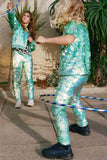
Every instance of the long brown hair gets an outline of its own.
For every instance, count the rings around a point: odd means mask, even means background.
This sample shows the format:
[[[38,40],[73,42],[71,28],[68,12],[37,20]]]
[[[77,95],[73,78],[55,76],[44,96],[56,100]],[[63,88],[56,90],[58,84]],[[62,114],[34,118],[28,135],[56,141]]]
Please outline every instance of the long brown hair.
[[[27,27],[30,33],[30,35],[33,39],[34,41],[35,39],[35,34],[36,36],[35,27],[35,23],[33,15],[30,11],[26,11],[24,12],[23,12],[20,18],[20,22],[24,30],[26,30],[26,28],[22,20],[23,17],[25,13],[29,13],[30,17],[30,23],[28,25],[28,27]]]

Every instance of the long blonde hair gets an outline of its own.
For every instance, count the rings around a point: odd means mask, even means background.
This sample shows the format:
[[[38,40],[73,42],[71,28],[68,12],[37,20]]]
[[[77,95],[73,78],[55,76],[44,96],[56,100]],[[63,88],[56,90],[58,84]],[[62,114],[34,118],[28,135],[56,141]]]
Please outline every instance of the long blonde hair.
[[[60,1],[56,4],[55,8],[55,12],[50,18],[50,23],[53,28],[58,28],[62,30],[63,30],[63,29],[65,25],[73,20],[75,20],[77,22],[81,22],[85,23],[84,11],[85,9],[83,4],[81,0],[58,0]]]

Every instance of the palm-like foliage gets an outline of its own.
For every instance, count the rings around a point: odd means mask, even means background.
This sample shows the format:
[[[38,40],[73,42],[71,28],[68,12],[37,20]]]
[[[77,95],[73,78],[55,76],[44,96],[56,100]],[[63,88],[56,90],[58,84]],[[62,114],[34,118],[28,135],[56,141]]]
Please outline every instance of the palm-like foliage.
[[[86,21],[89,29],[89,31],[91,35],[91,37],[93,41],[96,40],[101,44],[104,44],[107,39],[107,0],[98,0],[100,1],[95,0],[91,0],[88,2],[83,2],[85,6],[86,9],[85,12]]]
[[[53,15],[55,11],[55,6],[57,2],[58,4],[59,0],[56,0],[52,3],[51,4],[49,7],[50,8],[49,12],[50,10],[50,16],[52,16]]]
[[[41,14],[39,12],[38,14],[35,8],[32,12],[32,13],[34,17],[35,24],[36,24],[35,29],[36,32],[40,30],[40,28],[47,22],[44,21],[40,23],[36,23],[37,21],[39,18]],[[16,17],[19,21],[19,19],[21,15],[24,11],[29,11],[32,9],[29,7],[25,4],[25,5],[22,9],[22,6],[20,12],[18,8],[16,8]]]
[[[83,1],[84,5],[86,9],[85,10],[85,16],[88,27],[89,32],[90,36],[91,50],[92,54],[91,59],[91,72],[90,79],[96,83],[97,85],[101,85],[106,84],[107,74],[107,0],[89,0],[86,2],[87,1]]]

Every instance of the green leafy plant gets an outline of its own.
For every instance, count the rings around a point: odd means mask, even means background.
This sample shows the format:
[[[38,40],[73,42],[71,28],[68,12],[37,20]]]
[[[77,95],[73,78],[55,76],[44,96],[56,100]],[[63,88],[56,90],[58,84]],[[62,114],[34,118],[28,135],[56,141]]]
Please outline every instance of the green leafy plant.
[[[36,32],[40,30],[40,29],[46,22],[47,21],[40,22],[42,23],[37,23],[37,21],[39,18],[41,14],[36,11],[36,10],[35,8],[32,12],[32,13],[34,17],[35,25],[36,23],[35,30]],[[20,12],[18,8],[17,7],[15,13],[16,11],[16,18],[19,20],[20,17],[23,12],[27,11],[31,11],[31,8],[29,7],[25,4],[25,5],[23,8],[22,6]]]
[[[85,10],[85,16],[88,27],[90,37],[91,51],[92,54],[91,59],[91,74],[89,78],[91,80],[96,84],[99,86],[104,85],[106,84],[107,72],[107,67],[106,63],[107,55],[107,0],[98,0],[100,1],[95,0],[91,0],[86,2],[84,0],[83,2],[86,9]]]
[[[50,86],[52,86],[57,87],[58,85],[59,79],[60,81],[60,76],[58,74],[58,70],[55,70],[52,74],[47,76],[46,80]]]
[[[92,41],[96,40],[101,44],[103,45],[107,39],[107,0],[102,0],[96,1],[98,0],[91,0],[88,2],[83,2],[85,6],[86,9],[85,12],[86,21],[91,35]]]
[[[40,80],[42,79],[37,78],[36,81],[36,83],[35,83],[37,87],[44,88],[46,88],[50,86],[50,85],[47,81],[46,79]]]
[[[60,0],[56,0],[52,3],[51,4],[49,7],[50,8],[49,12],[50,10],[50,16],[52,16],[54,14],[55,10],[55,6],[59,1]]]

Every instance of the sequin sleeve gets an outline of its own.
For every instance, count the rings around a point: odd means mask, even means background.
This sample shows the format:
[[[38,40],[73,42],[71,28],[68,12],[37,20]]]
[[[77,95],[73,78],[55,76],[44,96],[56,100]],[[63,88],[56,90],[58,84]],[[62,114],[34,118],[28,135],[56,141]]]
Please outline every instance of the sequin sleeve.
[[[69,23],[64,27],[64,31],[63,34],[65,35],[70,34],[68,35],[73,35],[76,39],[77,35],[77,26],[75,22],[73,21]]]
[[[9,13],[8,16],[9,23],[12,30],[16,28],[17,28],[17,27],[19,23],[19,22],[16,17],[15,14],[15,12],[13,11]],[[9,12],[8,10],[7,13]]]
[[[36,46],[35,41],[33,39],[32,43],[29,43],[29,51],[32,52],[35,50]]]

